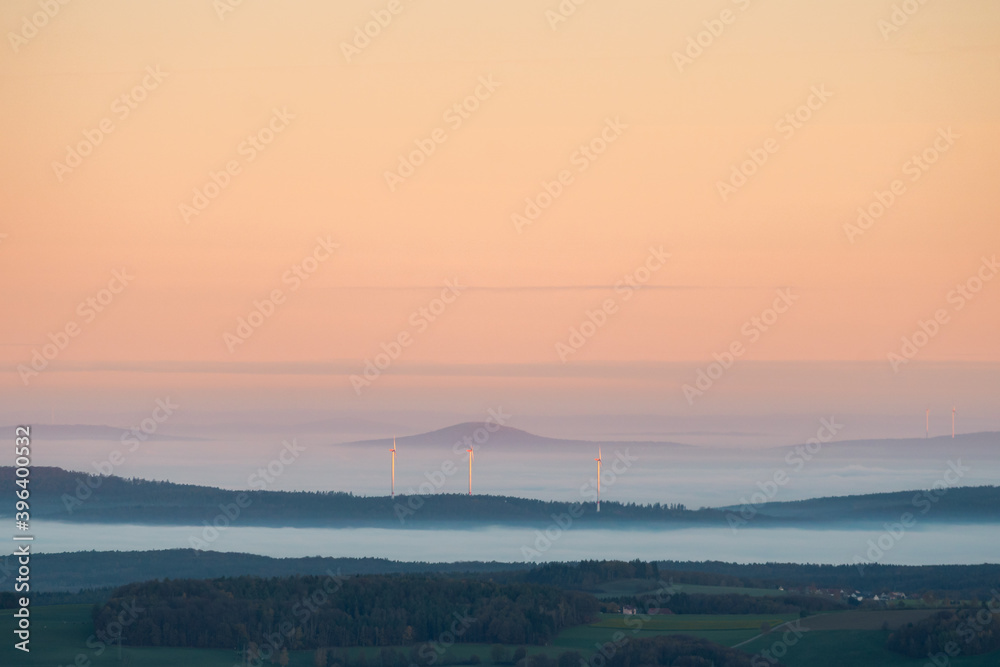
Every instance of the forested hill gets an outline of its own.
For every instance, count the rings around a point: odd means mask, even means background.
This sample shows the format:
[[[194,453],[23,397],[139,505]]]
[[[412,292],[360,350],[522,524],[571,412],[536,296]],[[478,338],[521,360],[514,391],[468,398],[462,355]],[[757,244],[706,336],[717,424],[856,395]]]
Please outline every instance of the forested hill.
[[[286,577],[293,575],[320,575],[329,571],[350,575],[433,573],[466,578],[481,577],[503,583],[539,583],[582,592],[600,592],[608,582],[642,582],[638,585],[615,586],[616,590],[656,590],[665,585],[723,586],[733,588],[841,588],[874,592],[903,591],[907,593],[937,591],[940,597],[966,599],[973,595],[992,597],[991,590],[1000,587],[1000,564],[912,566],[871,564],[862,570],[853,565],[823,565],[780,563],[739,564],[710,561],[697,562],[589,561],[545,564],[486,562],[431,563],[393,561],[381,558],[335,558],[331,557],[279,558],[237,553],[175,549],[162,551],[41,553],[33,556],[33,591],[76,591],[93,588],[111,588],[129,583],[159,579],[210,579],[228,576]],[[0,582],[16,573],[16,555],[0,558]]]
[[[250,554],[188,549],[140,551],[84,551],[60,553],[40,553],[32,556],[33,573],[32,590],[45,591],[76,591],[89,588],[115,587],[130,583],[158,579],[210,579],[226,576],[249,575],[265,577],[285,577],[295,575],[320,574],[329,570],[346,575],[369,574],[436,573],[445,574],[487,574],[529,568],[527,563],[475,562],[436,563],[395,561],[383,558],[317,557],[279,558]],[[17,573],[17,556],[9,555],[0,559],[0,583],[4,573]]]
[[[863,518],[873,516],[891,518],[898,521],[901,513],[908,512],[922,521],[927,520],[951,521],[972,520],[1000,521],[1000,487],[994,486],[974,487],[948,487],[925,490],[870,494],[857,496],[825,497],[796,501],[762,503],[754,508],[757,512],[770,517],[785,519],[803,519],[823,521]],[[738,512],[738,507],[726,508]]]
[[[602,502],[601,513],[594,512],[594,503],[578,504],[503,496],[452,494],[432,494],[424,496],[367,497],[341,492],[234,491],[209,487],[108,476],[93,476],[52,467],[35,467],[31,475],[32,518],[92,522],[199,525],[224,512],[231,521],[236,514],[240,525],[324,526],[378,525],[411,527],[443,522],[551,524],[554,515],[589,524],[610,524],[625,521],[665,522],[723,522],[724,514],[716,510],[689,511],[682,506],[654,504],[644,505]],[[14,475],[11,466],[0,469],[0,493],[14,498]],[[0,506],[0,516],[14,508]]]
[[[765,503],[756,506],[690,510],[681,505],[604,502],[598,514],[592,502],[572,503],[489,495],[433,494],[423,496],[367,497],[341,492],[234,491],[209,487],[108,476],[94,476],[53,467],[33,467],[30,484],[32,518],[84,522],[199,525],[204,521],[237,521],[246,526],[375,526],[416,528],[445,523],[560,525],[616,526],[648,524],[681,526],[694,524],[751,527],[783,525],[815,525],[816,521],[854,523],[896,521],[906,512],[923,522],[1000,523],[1000,487],[984,486],[827,498],[785,503]],[[0,494],[13,498],[16,488],[13,467],[0,467]],[[13,512],[13,503],[0,506],[0,517]]]
[[[562,629],[598,620],[598,602],[591,596],[542,585],[522,583],[501,584],[484,580],[412,575],[342,577],[331,575],[276,578],[239,577],[210,580],[172,580],[131,584],[116,590],[108,603],[94,611],[95,627],[107,627],[129,609],[143,609],[133,623],[124,623],[122,642],[134,646],[168,646],[230,649],[254,643],[261,644],[278,633],[289,650],[353,646],[410,646],[438,640],[448,631],[456,642],[545,645]]]

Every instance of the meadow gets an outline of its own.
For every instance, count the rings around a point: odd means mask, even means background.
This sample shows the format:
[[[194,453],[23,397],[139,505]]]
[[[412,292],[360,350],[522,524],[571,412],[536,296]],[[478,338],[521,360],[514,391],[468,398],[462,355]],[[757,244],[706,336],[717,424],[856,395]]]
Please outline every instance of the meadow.
[[[32,611],[32,652],[28,654],[15,650],[9,640],[0,645],[0,665],[22,665],[36,667],[109,667],[119,665],[135,667],[171,667],[182,664],[189,667],[231,667],[241,663],[235,651],[168,648],[120,648],[101,644],[91,638],[90,605],[35,606]],[[795,618],[787,615],[758,616],[750,615],[675,615],[655,616],[641,622],[639,633],[632,632],[637,620],[614,614],[604,614],[598,623],[566,629],[547,647],[527,647],[528,656],[542,653],[555,658],[564,651],[575,650],[587,656],[597,646],[611,641],[617,631],[629,637],[647,637],[662,634],[690,634],[728,646],[740,645],[740,650],[755,654],[781,641],[782,628],[768,635],[759,636],[763,621],[775,626]],[[922,667],[928,660],[907,659],[884,649],[887,632],[880,629],[856,629],[880,626],[883,620],[895,621],[895,611],[870,612],[842,612],[813,617],[817,629],[806,632],[780,659],[788,667],[879,667],[883,666]],[[478,655],[482,666],[491,666],[491,644],[458,644],[448,650],[445,660],[466,661]],[[973,657],[958,656],[950,661],[956,667],[984,667],[998,665],[1000,657],[993,654]],[[292,667],[313,667],[313,651],[290,652],[289,663]],[[365,651],[370,666],[379,667],[378,651],[370,649]],[[0,627],[11,627],[12,610],[2,610]]]

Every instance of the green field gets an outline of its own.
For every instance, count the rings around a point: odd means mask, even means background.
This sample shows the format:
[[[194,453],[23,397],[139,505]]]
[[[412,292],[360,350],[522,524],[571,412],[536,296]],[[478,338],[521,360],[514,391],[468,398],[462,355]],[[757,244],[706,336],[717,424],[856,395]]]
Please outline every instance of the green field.
[[[608,614],[602,614],[602,620],[594,624],[565,630],[554,640],[553,645],[565,650],[594,651],[596,645],[614,641],[615,633],[622,633],[627,637],[650,637],[659,635],[682,634],[695,636],[728,646],[753,638],[760,633],[761,624],[766,621],[775,626],[797,617],[793,615],[773,615],[767,616],[745,615],[673,615],[654,616],[644,621],[639,618]]]
[[[118,647],[106,647],[102,652],[99,646],[88,648],[87,641],[92,634],[89,605],[66,605],[62,606],[40,606],[32,609],[32,633],[30,654],[14,649],[11,641],[13,625],[12,610],[0,610],[0,627],[4,640],[0,647],[0,667],[30,667],[99,667],[125,665],[132,667],[232,667],[240,663],[234,651],[218,650],[166,648],[121,648],[122,660],[118,661]],[[484,665],[489,665],[491,645],[475,644],[457,644],[448,650],[448,657],[465,660],[474,654],[479,656]],[[314,667],[312,650],[290,652],[290,667]],[[556,657],[570,647],[554,645],[544,647],[526,647],[528,654],[543,653]],[[371,667],[378,667],[377,649],[354,649],[351,653],[365,652]],[[611,630],[597,630],[594,636],[602,636],[605,631],[610,638]],[[585,650],[587,645],[581,645],[578,650]],[[408,651],[409,647],[393,647]]]
[[[99,656],[99,642],[93,642],[94,648],[87,648],[87,641],[93,630],[90,618],[91,605],[37,606],[31,609],[31,650],[30,655],[13,648],[13,610],[0,610],[3,642],[0,646],[0,665],[14,667],[22,666],[45,667],[70,666],[79,667],[129,664],[144,667],[172,667],[176,665],[186,665],[192,667],[232,665],[236,662],[233,651],[166,648],[162,649],[148,649],[122,648],[123,661],[119,661],[117,647],[104,649]],[[303,667],[312,665],[312,661],[302,660]]]
[[[655,593],[663,587],[663,583],[653,579],[621,579],[608,582],[584,591],[594,595],[599,599],[603,599],[625,595],[640,595],[648,593]],[[772,596],[783,596],[787,592],[775,589],[734,587],[724,586],[713,586],[679,583],[674,585],[672,590],[676,593],[699,594],[741,594],[753,597]]]
[[[40,606],[32,610],[32,652],[26,655],[12,647],[12,610],[0,610],[0,629],[5,639],[0,646],[0,666],[75,667],[126,665],[137,667],[231,667],[239,663],[234,651],[164,648],[123,648],[120,662],[117,647],[87,648],[87,639],[91,634],[90,605]],[[595,624],[568,629],[560,634],[549,647],[527,647],[529,654],[544,653],[554,657],[567,650],[577,650],[587,656],[595,646],[610,641],[618,631],[629,637],[648,637],[663,634],[689,634],[730,646],[753,639],[739,648],[751,654],[770,647],[781,639],[782,628],[767,636],[759,636],[761,623],[767,621],[774,627],[795,617],[784,615],[699,615],[655,616],[642,623],[639,632],[633,632],[638,618],[606,614]],[[906,659],[884,649],[887,632],[880,630],[837,630],[808,631],[780,659],[787,667],[895,667],[924,667],[927,659]],[[485,667],[490,665],[490,645],[462,644],[450,648],[448,657],[462,660],[477,654]],[[983,667],[1000,665],[1000,654],[954,658],[950,664],[956,667]],[[312,667],[313,651],[300,651],[289,655],[292,667]],[[845,612],[841,626],[871,626],[860,622],[851,615],[865,612]],[[371,667],[378,667],[377,650],[365,650]],[[890,612],[871,612],[883,619]]]

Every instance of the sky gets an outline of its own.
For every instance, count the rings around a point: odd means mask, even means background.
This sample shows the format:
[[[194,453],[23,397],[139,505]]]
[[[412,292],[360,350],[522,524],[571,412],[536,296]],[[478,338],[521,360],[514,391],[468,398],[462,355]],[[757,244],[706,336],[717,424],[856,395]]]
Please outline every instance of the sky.
[[[339,413],[391,418],[434,413],[442,425],[502,405],[523,416],[646,415],[732,425],[747,415],[912,415],[917,432],[929,407],[942,419],[957,404],[966,430],[1000,430],[1000,283],[997,175],[1000,171],[1000,6],[989,0],[916,3],[908,15],[894,2],[639,1],[413,0],[362,2],[189,0],[52,4],[13,0],[0,7],[1,134],[0,303],[0,421],[125,422],[148,413],[156,398],[170,396],[185,406],[179,420],[238,414],[261,420]]]

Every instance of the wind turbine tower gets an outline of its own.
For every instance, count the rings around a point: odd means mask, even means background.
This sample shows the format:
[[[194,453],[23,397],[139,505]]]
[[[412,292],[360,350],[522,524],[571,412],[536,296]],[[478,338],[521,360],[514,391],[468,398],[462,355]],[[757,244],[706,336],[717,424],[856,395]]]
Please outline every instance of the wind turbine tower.
[[[927,438],[929,438],[929,417],[930,409],[926,409],[926,415],[925,436]]]
[[[467,451],[469,458],[468,488],[468,495],[471,496],[472,488],[472,466],[474,458],[474,450],[470,447]]]
[[[599,456],[594,459],[597,463],[597,494],[596,511],[599,512],[600,510],[600,493],[601,471],[601,467],[602,459],[600,446],[599,449]]]
[[[955,436],[955,417],[956,409],[953,405],[952,414],[952,437],[954,440]]]
[[[391,495],[393,499],[394,497],[395,466],[396,450],[396,439],[394,436],[393,441],[393,448],[390,450],[391,454]]]

